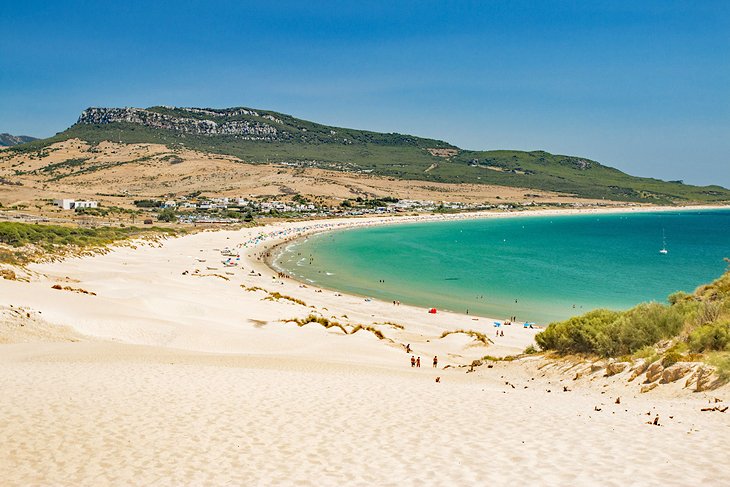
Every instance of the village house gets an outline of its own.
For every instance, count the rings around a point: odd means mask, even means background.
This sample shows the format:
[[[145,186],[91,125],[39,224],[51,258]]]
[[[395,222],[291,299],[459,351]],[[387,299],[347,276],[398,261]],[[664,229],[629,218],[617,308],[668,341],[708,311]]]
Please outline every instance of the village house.
[[[73,210],[81,208],[97,208],[98,204],[96,201],[77,201],[73,199],[58,199],[53,201],[53,204],[64,210]]]

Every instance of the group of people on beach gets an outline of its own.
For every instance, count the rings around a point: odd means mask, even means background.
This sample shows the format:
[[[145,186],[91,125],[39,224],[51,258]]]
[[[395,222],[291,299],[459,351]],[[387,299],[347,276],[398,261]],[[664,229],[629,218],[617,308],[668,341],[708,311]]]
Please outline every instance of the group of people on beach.
[[[420,368],[421,366],[421,360],[420,356],[416,357],[417,356],[412,355],[410,360],[411,364],[411,367]],[[433,362],[433,367],[437,369],[438,363],[438,357],[434,355]]]
[[[415,355],[411,355],[410,361],[411,365],[411,367],[416,368],[420,368],[421,366],[421,358],[420,356],[416,357]],[[438,363],[438,357],[434,355],[433,360],[433,367],[437,369]],[[406,344],[406,353],[410,353],[411,349],[410,344]]]

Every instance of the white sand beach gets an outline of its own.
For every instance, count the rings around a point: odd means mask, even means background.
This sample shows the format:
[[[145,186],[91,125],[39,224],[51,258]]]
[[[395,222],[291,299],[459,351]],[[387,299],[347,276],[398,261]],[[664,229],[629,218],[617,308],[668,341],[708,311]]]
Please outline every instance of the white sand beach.
[[[521,353],[539,331],[512,324],[501,338],[493,336],[492,318],[445,313],[320,290],[280,276],[264,263],[264,256],[276,243],[312,232],[383,222],[364,219],[285,223],[233,231],[204,232],[155,243],[118,247],[109,253],[29,266],[28,281],[0,280],[0,431],[4,440],[0,455],[3,485],[451,485],[525,483],[529,485],[722,485],[730,483],[726,446],[730,425],[730,414],[699,411],[710,401],[727,399],[727,388],[695,394],[672,384],[641,395],[637,385],[595,377],[578,381],[544,367],[539,359],[499,362],[469,370],[466,366],[486,355],[505,356]],[[339,323],[342,328],[292,322],[312,314]],[[495,342],[486,344],[460,332],[441,338],[443,332],[472,329]],[[410,355],[421,357],[421,368],[411,368]],[[660,425],[646,424],[658,416]],[[230,257],[236,266],[222,264]],[[436,354],[439,368],[431,367]]]

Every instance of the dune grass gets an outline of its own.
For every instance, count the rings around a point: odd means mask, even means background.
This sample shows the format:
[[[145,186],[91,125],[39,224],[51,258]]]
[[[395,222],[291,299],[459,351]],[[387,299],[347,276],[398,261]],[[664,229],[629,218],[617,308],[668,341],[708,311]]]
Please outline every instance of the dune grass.
[[[385,321],[385,322],[378,323],[384,326],[388,326],[392,327],[396,329],[404,329],[404,326],[400,324],[393,322],[389,321]]]
[[[286,320],[292,322],[296,323],[300,327],[306,325],[310,323],[317,323],[328,329],[333,327],[341,329],[345,334],[349,334],[347,328],[342,324],[336,321],[331,320],[327,318],[313,314],[310,314],[306,317],[301,319],[297,318]]]
[[[295,303],[304,306],[308,305],[302,300],[286,295],[284,295],[278,292],[269,292],[269,295],[263,300],[277,301],[281,299]]]
[[[354,334],[361,330],[369,331],[374,334],[377,338],[381,340],[386,338],[382,332],[374,326],[364,325],[358,324],[351,330],[350,334]]]
[[[244,285],[239,286],[246,291],[252,292],[259,291],[269,292],[263,288],[256,286],[252,286],[248,287]]]
[[[351,327],[348,332],[348,325],[341,323],[337,321],[313,314],[310,314],[304,318],[294,318],[283,321],[296,323],[299,327],[312,323],[317,323],[328,329],[331,328],[338,328],[348,335],[352,335],[362,330],[367,331],[374,334],[380,341],[388,338],[377,327],[370,325],[357,324],[357,325]]]
[[[491,343],[493,343],[491,339],[490,339],[483,333],[473,330],[457,329],[459,330],[445,331],[441,334],[440,338],[444,338],[452,334],[464,334],[470,336],[475,339],[475,341],[481,342],[484,346],[488,346]]]
[[[481,361],[500,362],[511,362],[519,359],[519,356],[511,355],[506,356],[502,357],[498,357],[489,355],[486,355],[481,358]]]

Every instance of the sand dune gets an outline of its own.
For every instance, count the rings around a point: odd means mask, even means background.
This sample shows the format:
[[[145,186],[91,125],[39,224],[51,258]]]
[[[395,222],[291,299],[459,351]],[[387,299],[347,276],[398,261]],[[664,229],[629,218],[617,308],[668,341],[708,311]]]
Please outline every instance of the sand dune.
[[[651,406],[641,398],[626,398],[621,405],[593,390],[563,393],[541,379],[537,382],[514,375],[514,367],[490,369],[473,374],[447,370],[365,367],[306,360],[207,355],[125,345],[79,344],[33,347],[33,358],[28,360],[29,345],[10,345],[0,362],[3,391],[0,408],[3,412],[4,447],[0,459],[6,485],[52,484],[57,485],[241,485],[409,485],[511,483],[550,485],[679,485],[696,484],[721,485],[730,480],[725,449],[729,421],[721,415],[701,417],[697,411],[702,401],[653,400]],[[645,424],[658,413],[661,427]],[[500,377],[509,373],[514,390]],[[442,377],[442,383],[434,383],[436,373]]]
[[[276,242],[317,229],[313,223],[295,223],[237,231],[201,233],[146,246],[120,248],[108,254],[33,265],[31,282],[0,281],[0,425],[0,465],[4,485],[469,485],[517,483],[532,485],[724,485],[730,481],[725,441],[730,431],[730,415],[699,410],[710,400],[725,398],[726,390],[695,394],[683,392],[641,394],[619,382],[602,380],[575,382],[568,376],[540,368],[540,361],[498,362],[468,372],[464,366],[485,355],[506,355],[521,352],[537,331],[508,326],[502,338],[491,337],[491,318],[438,313],[315,289],[275,275],[259,258]],[[210,271],[228,246],[241,254],[239,267]],[[439,338],[444,330],[477,329],[495,341],[487,347],[460,333]],[[299,326],[291,320],[313,314],[337,321],[347,331],[314,323]],[[95,295],[51,288],[55,282],[70,283]],[[405,344],[422,360],[422,368],[411,368]],[[351,333],[358,324],[382,331],[384,339],[365,329]],[[275,292],[304,301],[304,305],[273,296]],[[439,355],[439,370],[430,366],[433,355]],[[648,425],[658,414],[660,426]]]

